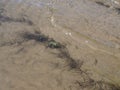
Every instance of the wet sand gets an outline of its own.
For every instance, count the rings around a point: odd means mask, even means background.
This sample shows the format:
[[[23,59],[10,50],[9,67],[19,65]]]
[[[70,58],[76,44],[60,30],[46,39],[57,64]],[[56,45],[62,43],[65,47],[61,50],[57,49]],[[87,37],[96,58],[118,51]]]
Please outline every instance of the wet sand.
[[[120,90],[120,28],[120,7],[119,3],[115,3],[115,1],[111,0],[60,0],[12,0],[1,0],[0,3],[0,90]],[[118,2],[120,1],[116,0]]]

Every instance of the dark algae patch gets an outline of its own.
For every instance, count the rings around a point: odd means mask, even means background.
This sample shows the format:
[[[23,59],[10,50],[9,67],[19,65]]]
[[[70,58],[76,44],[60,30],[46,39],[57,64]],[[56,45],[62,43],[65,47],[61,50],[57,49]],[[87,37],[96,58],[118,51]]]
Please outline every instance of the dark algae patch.
[[[24,40],[34,40],[39,43],[43,43],[46,47],[53,49],[59,49],[64,47],[65,46],[61,44],[53,39],[48,37],[49,36],[46,36],[40,32],[31,33],[27,32],[25,32],[24,34],[23,32],[22,38],[23,36]]]
[[[47,42],[48,41],[48,37],[47,37],[44,35],[40,33],[41,34],[35,34],[27,32],[26,31],[23,35],[23,38],[26,40],[34,40],[38,42]]]
[[[120,8],[115,8],[116,11],[119,15],[120,13]]]
[[[79,81],[74,82],[79,85],[79,87],[83,89],[83,90],[87,88],[94,90],[120,90],[120,87],[110,83],[103,81],[96,81],[90,78],[89,77],[86,81],[86,78],[83,82]]]
[[[65,49],[59,49],[59,53],[60,52],[57,56],[59,57],[57,58],[61,58],[66,60],[70,69],[80,69],[81,65],[82,67],[82,62],[78,62],[81,60],[77,60],[73,59],[69,53],[70,52],[66,49],[68,48],[63,48]]]
[[[8,23],[12,22],[25,23],[29,25],[33,25],[33,22],[30,20],[24,17],[20,18],[14,18],[7,16],[3,14],[5,11],[2,7],[0,10],[0,21],[1,23],[10,22]]]
[[[14,22],[25,23],[29,25],[33,25],[33,22],[24,18],[13,18],[6,16],[0,15],[0,22],[4,23],[5,22]]]
[[[104,2],[96,1],[96,4],[109,8],[110,6],[103,3]]]

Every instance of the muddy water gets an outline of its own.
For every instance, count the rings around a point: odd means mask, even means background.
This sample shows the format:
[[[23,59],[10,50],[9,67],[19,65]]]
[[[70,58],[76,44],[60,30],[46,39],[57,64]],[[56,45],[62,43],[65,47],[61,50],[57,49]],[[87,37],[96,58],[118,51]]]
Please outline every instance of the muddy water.
[[[84,63],[82,69],[90,73],[90,77],[97,81],[101,81],[102,80],[116,85],[120,85],[120,70],[119,72],[120,66],[120,14],[118,9],[120,6],[117,2],[117,4],[111,0],[51,0],[0,0],[0,8],[1,13],[0,18],[0,63],[0,90],[41,90],[39,89],[48,90],[79,90],[80,86],[75,81],[82,81],[81,75],[77,71],[69,70],[66,64],[65,59],[56,57],[56,55],[59,51],[55,49],[51,49],[47,48],[43,45],[33,40],[25,41],[25,43],[21,36],[24,32],[28,32],[32,33],[37,32],[41,32],[46,35],[65,45],[72,58],[73,58],[77,61],[83,61]],[[94,1],[99,1],[105,4],[99,4]],[[89,86],[86,90],[92,90]],[[113,90],[111,89],[104,89],[107,90]]]

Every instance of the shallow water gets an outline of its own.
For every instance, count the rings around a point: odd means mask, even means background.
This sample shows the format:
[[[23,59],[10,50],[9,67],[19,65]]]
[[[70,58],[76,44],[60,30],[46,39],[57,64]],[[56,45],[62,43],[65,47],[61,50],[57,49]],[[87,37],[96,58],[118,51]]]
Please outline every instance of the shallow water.
[[[57,49],[53,50],[45,48],[44,44],[41,44],[33,40],[30,40],[25,42],[21,36],[24,32],[35,33],[39,34],[40,31],[47,36],[48,36],[65,45],[69,52],[71,57],[78,61],[83,59],[84,63],[81,69],[88,71],[88,73],[91,73],[91,77],[98,81],[100,80],[104,80],[107,82],[113,83],[120,86],[120,71],[119,73],[120,65],[120,29],[119,31],[120,25],[120,16],[117,12],[114,7],[107,7],[99,5],[94,2],[95,0],[52,0],[1,0],[0,3],[2,6],[4,12],[1,13],[0,22],[1,23],[0,28],[0,60],[1,64],[0,71],[1,72],[0,76],[0,80],[1,90],[34,90],[41,90],[39,89],[48,90],[78,90],[75,82],[81,79],[80,75],[75,71],[69,70],[66,67],[65,59],[56,57],[59,52]],[[112,3],[108,0],[108,1],[107,3]],[[32,24],[28,24],[31,22]]]

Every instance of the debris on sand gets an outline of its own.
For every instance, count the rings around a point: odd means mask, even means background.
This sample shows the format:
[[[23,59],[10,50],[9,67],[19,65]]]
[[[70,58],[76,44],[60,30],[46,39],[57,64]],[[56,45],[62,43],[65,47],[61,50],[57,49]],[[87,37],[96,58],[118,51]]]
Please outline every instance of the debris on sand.
[[[58,42],[57,42],[54,40],[50,40],[48,43],[48,47],[51,48],[61,48],[62,45]]]

